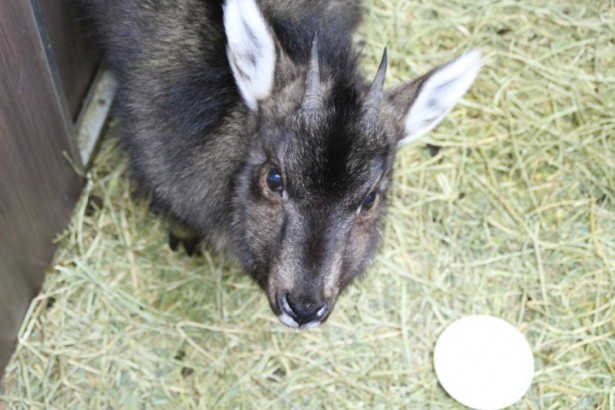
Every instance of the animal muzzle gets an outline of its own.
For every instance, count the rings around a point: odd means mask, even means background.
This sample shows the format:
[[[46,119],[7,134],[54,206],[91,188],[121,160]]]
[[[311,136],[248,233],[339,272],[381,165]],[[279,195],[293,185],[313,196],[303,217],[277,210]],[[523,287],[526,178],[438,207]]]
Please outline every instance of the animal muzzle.
[[[317,327],[327,319],[331,306],[328,302],[320,300],[307,298],[298,298],[289,293],[283,293],[278,299],[278,311],[280,312],[278,317],[281,322],[287,326],[297,329],[308,329]]]

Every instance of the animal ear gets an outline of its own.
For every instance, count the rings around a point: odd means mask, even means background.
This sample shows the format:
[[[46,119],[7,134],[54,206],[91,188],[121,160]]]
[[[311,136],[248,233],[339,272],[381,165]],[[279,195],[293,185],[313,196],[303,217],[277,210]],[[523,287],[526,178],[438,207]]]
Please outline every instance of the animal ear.
[[[245,103],[251,110],[256,111],[258,106],[258,101],[269,96],[273,88],[274,72],[276,60],[276,54],[275,43],[270,28],[254,0],[227,0],[223,7],[225,33],[227,38],[227,54],[234,78]]]
[[[398,142],[399,147],[416,140],[437,126],[441,121],[452,109],[474,81],[482,65],[480,50],[473,50],[433,70],[417,80],[397,87],[387,91],[385,95],[385,101],[389,106],[387,112],[395,112],[403,132]]]

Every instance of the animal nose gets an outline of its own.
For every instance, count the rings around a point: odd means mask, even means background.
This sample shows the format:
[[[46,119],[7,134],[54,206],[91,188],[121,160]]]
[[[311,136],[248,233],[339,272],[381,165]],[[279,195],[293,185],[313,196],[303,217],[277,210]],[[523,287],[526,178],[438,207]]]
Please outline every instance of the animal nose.
[[[281,297],[281,306],[283,311],[290,316],[301,326],[308,323],[318,321],[324,317],[328,310],[328,303],[321,304],[313,301],[295,300],[286,293]]]

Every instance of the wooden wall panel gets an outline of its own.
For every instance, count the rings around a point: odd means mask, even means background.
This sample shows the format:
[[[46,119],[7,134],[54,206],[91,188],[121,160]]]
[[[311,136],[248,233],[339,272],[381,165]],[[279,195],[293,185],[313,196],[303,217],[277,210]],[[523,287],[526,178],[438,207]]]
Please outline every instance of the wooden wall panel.
[[[33,0],[34,7],[39,8],[41,13],[44,30],[43,36],[46,36],[53,53],[54,62],[57,67],[61,87],[64,92],[72,120],[76,120],[87,92],[100,60],[100,53],[93,41],[86,33],[86,21],[79,17],[79,11],[74,0]]]
[[[65,122],[61,104],[56,94],[43,45],[38,34],[36,22],[30,2],[25,0],[0,0],[0,376],[14,348],[16,334],[31,299],[38,291],[55,249],[52,240],[67,224],[83,183],[64,155],[69,152],[68,126]]]

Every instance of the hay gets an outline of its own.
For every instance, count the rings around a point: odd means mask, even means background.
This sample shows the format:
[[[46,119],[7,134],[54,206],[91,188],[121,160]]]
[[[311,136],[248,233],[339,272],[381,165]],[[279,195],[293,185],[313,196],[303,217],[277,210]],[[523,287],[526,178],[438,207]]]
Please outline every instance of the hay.
[[[473,89],[444,123],[424,141],[442,148],[434,158],[421,142],[400,153],[384,245],[367,278],[345,293],[328,323],[315,331],[295,332],[282,327],[270,312],[264,296],[231,260],[207,252],[202,258],[190,258],[168,250],[163,223],[148,212],[145,202],[132,199],[124,159],[113,138],[106,139],[70,228],[59,238],[61,246],[43,290],[32,305],[21,332],[17,353],[9,366],[0,397],[12,408],[329,408],[460,408],[439,387],[432,366],[432,350],[438,334],[455,318],[474,313],[494,314],[516,324],[527,336],[534,351],[537,368],[533,387],[517,407],[533,409],[578,408],[615,409],[615,5],[610,1],[589,0],[572,2],[460,0],[402,1],[371,0],[362,32],[367,41],[365,67],[373,72],[383,45],[389,45],[390,85],[413,76],[465,50],[479,45],[486,53],[486,65]]]

